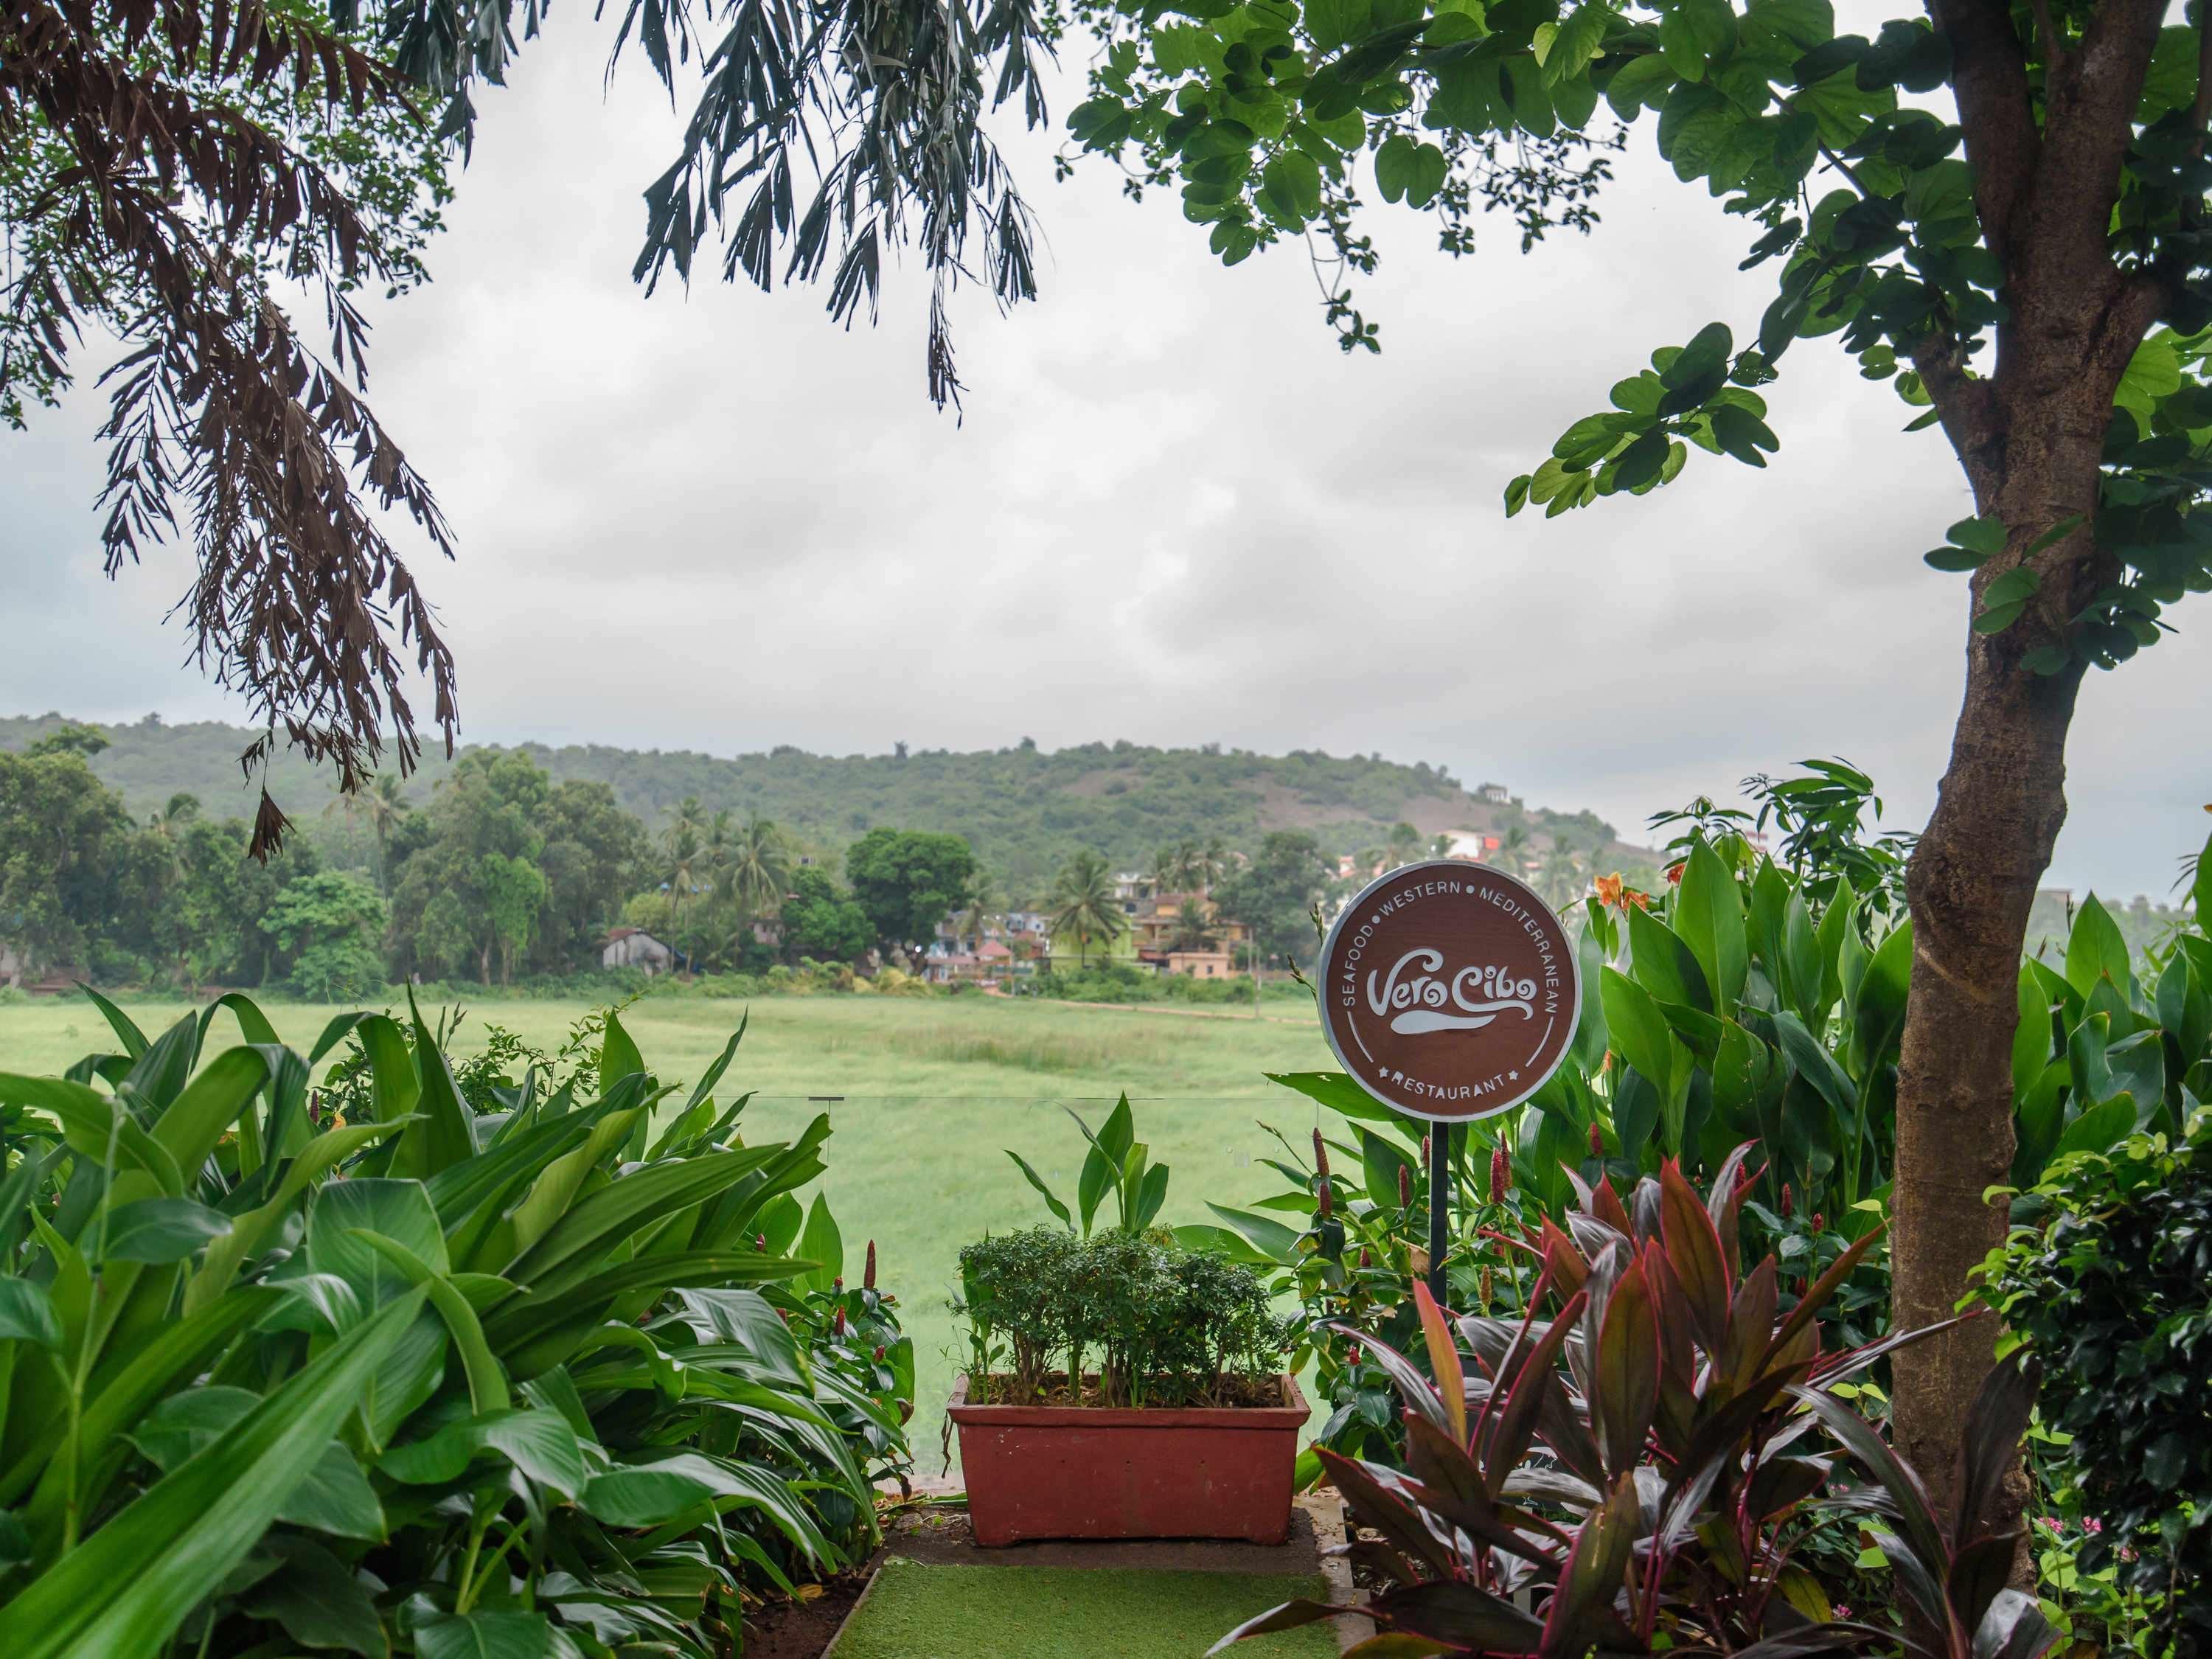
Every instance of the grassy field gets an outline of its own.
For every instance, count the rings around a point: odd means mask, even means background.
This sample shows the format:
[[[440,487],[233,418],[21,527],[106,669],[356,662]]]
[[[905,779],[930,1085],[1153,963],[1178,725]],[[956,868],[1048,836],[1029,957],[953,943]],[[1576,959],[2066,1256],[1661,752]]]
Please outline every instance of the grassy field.
[[[878,1243],[880,1283],[897,1294],[917,1348],[921,1382],[914,1427],[918,1462],[934,1473],[942,1407],[958,1365],[949,1305],[959,1245],[984,1233],[1050,1218],[1001,1149],[1017,1149],[1070,1200],[1085,1145],[1062,1105],[1097,1121],[1121,1091],[1132,1096],[1139,1136],[1173,1170],[1165,1222],[1211,1220],[1206,1200],[1238,1205],[1274,1189],[1277,1177],[1255,1162],[1274,1146],[1256,1124],[1267,1121],[1298,1139],[1315,1121],[1312,1103],[1266,1083],[1262,1072],[1334,1068],[1316,1023],[1295,1018],[1295,1005],[1273,1005],[1265,1018],[988,1000],[772,997],[753,1004],[746,1038],[718,1094],[757,1091],[742,1123],[749,1141],[788,1138],[824,1110],[835,1126],[822,1184],[843,1230],[854,1273],[868,1237]],[[722,1000],[653,999],[634,1006],[623,1018],[662,1081],[695,1078],[719,1051],[745,1010]],[[115,1047],[100,1013],[86,1002],[40,1000],[0,1005],[0,1071],[57,1073],[86,1053]],[[479,1049],[489,1022],[505,1026],[539,1049],[556,1048],[584,1004],[510,1000],[467,1012],[455,1051]],[[272,1003],[267,1011],[285,1040],[305,1050],[337,1010]],[[131,1017],[151,1032],[186,1012],[175,1002],[131,1004]],[[211,1046],[237,1038],[228,1015],[219,1015]]]

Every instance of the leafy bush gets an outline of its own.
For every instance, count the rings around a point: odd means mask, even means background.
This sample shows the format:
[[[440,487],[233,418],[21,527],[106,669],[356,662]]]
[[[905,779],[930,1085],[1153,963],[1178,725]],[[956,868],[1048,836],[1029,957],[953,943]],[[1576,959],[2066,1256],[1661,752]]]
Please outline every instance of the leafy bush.
[[[250,1043],[204,1056],[212,1008],[151,1040],[103,1001],[124,1052],[89,1056],[63,1079],[0,1076],[0,1650],[16,1659],[185,1650],[216,1656],[336,1648],[370,1656],[726,1654],[747,1597],[857,1560],[877,1540],[872,1479],[903,1469],[913,1353],[873,1276],[847,1290],[836,1225],[819,1198],[805,1212],[792,1194],[821,1173],[826,1118],[791,1143],[749,1146],[710,1093],[735,1054],[734,1039],[684,1097],[654,1079],[616,1017],[605,1019],[592,1059],[550,1090],[528,1073],[501,1113],[469,1113],[435,1037],[418,1016],[343,1015],[305,1057],[285,1048],[252,1002],[226,998]],[[363,1052],[366,1087],[346,1113],[311,1113],[311,1071],[349,1036]]]
[[[1184,1251],[1160,1237],[1114,1228],[1079,1241],[1063,1231],[1041,1227],[966,1245],[959,1256],[969,1348],[969,1398],[974,1403],[1032,1404],[1053,1394],[1057,1381],[1067,1400],[1111,1407],[1239,1404],[1278,1369],[1283,1334],[1263,1284],[1250,1270],[1206,1254]],[[1095,1401],[1088,1394],[1086,1361],[1097,1358]]]
[[[1125,1093],[1097,1133],[1072,1109],[1065,1108],[1091,1146],[1079,1176],[1076,1212],[1051,1190],[1029,1161],[1008,1148],[1006,1153],[1062,1225],[1073,1229],[1079,1211],[1082,1232],[1088,1237],[1104,1198],[1110,1193],[1115,1198],[1121,1229],[1138,1234],[1150,1228],[1164,1203],[1170,1176],[1170,1165],[1150,1164],[1148,1146],[1135,1140],[1133,1113]]]
[[[1989,1296],[2018,1341],[2043,1361],[2040,1406],[2055,1449],[2042,1465],[2063,1510],[2093,1523],[2075,1533],[2058,1523],[2046,1543],[2056,1569],[2094,1584],[2107,1579],[2119,1599],[2106,1622],[2124,1623],[2140,1607],[2145,1627],[2135,1636],[2144,1654],[2171,1650],[2179,1659],[2212,1650],[2212,1112],[2197,1109],[2179,1143],[2163,1135],[2135,1135],[2111,1152],[2061,1158],[2045,1181],[2014,1205],[2020,1224],[1990,1264]],[[2212,1022],[2199,993],[2195,1018]]]
[[[2035,1659],[2058,1638],[2033,1600],[2005,1585],[2016,1535],[1995,1530],[2002,1482],[2027,1417],[2030,1382],[2016,1368],[2000,1368],[1978,1402],[1962,1453],[1960,1500],[1954,1515],[1936,1515],[1922,1486],[1842,1392],[1898,1340],[1854,1350],[1825,1351],[1816,1316],[1876,1237],[1870,1234],[1796,1299],[1786,1297],[1774,1256],[1741,1273],[1736,1243],[1747,1183],[1737,1154],[1702,1200],[1671,1160],[1624,1201],[1604,1184],[1563,1230],[1545,1232],[1543,1291],[1552,1319],[1449,1318],[1419,1285],[1413,1291],[1429,1375],[1390,1347],[1346,1328],[1394,1377],[1405,1407],[1407,1468],[1319,1454],[1365,1538],[1350,1553],[1393,1587],[1361,1608],[1382,1627],[1376,1652],[1518,1655],[1733,1653],[1765,1659],[1892,1645],[1898,1632],[1838,1619],[1818,1583],[1793,1554],[1819,1500],[1862,1516],[1917,1615],[1941,1636],[1935,1648],[1907,1641],[1912,1655]],[[1332,1616],[1340,1609],[1302,1599],[1249,1621],[1216,1646]],[[1846,1492],[1832,1486],[1836,1452],[1819,1447],[1823,1434],[1874,1478],[1871,1486]]]

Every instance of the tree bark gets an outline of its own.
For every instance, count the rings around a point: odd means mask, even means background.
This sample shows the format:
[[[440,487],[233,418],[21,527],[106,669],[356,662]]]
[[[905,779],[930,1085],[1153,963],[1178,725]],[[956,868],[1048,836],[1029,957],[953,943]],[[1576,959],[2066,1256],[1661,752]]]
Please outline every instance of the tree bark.
[[[2077,660],[2056,673],[2037,674],[2022,665],[2033,650],[2062,641],[2115,565],[2094,543],[2103,438],[2118,379],[2135,345],[2115,283],[2057,304],[2020,305],[1996,377],[1963,386],[1953,433],[1982,514],[2007,526],[2006,550],[1981,567],[1970,583],[1972,611],[1996,577],[2024,566],[2038,572],[2042,586],[2016,623],[1996,633],[1970,632],[1965,692],[1938,802],[1907,872],[1915,946],[1899,1065],[1893,1243],[1892,1328],[1917,1329],[1951,1319],[1983,1260],[2005,1237],[2007,1206],[1984,1194],[2008,1182],[2014,1150],[2011,1048],[2018,1022],[2017,981],[2030,908],[2065,816],[2064,750],[2084,666]],[[1894,1441],[1946,1513],[1955,1491],[1955,1466],[1968,1408],[1993,1362],[1996,1322],[1982,1318],[1899,1352],[1894,1359]],[[2079,526],[2045,549],[2030,548],[2069,519]]]
[[[1915,1329],[1951,1319],[1974,1271],[2005,1237],[2006,1205],[1984,1194],[2008,1181],[2014,1149],[2011,1063],[2021,949],[2034,894],[2065,815],[2063,749],[2079,681],[2078,670],[2043,678],[1993,662],[1977,648],[1937,808],[1914,856],[1908,878],[1915,945],[1899,1080],[1893,1248],[1892,1328]],[[1896,1445],[1931,1487],[1941,1514],[1953,1495],[1954,1465],[1968,1407],[1993,1361],[1996,1322],[1981,1318],[1898,1352],[1893,1359]]]

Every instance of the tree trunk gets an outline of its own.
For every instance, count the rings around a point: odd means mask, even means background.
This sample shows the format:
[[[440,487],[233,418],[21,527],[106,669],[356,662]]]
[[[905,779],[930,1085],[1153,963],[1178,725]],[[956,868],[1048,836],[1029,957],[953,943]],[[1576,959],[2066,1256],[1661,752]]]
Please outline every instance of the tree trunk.
[[[2000,372],[1981,447],[1961,449],[1981,513],[2007,525],[2007,550],[1982,567],[1971,583],[1972,609],[1996,575],[2027,562],[2042,573],[2043,588],[2020,621],[1994,634],[1970,633],[1965,694],[1937,805],[1910,865],[1907,884],[1914,932],[1909,1003],[1899,1062],[1893,1239],[1892,1328],[1917,1329],[1952,1319],[1988,1253],[2003,1242],[2008,1206],[1984,1194],[2009,1182],[2015,1146],[2011,1048],[2018,1022],[2018,983],[2029,912],[2065,816],[2064,748],[2083,669],[2080,662],[2045,676],[2021,665],[2033,649],[2066,637],[2066,623],[2090,600],[2109,562],[2093,544],[2102,437],[2117,374],[2087,371],[2079,343],[2063,364],[2045,340],[2017,350],[2009,372]],[[1997,1322],[1984,1316],[1898,1352],[1893,1359],[1895,1443],[1946,1513],[1955,1490],[1955,1467],[1966,1416],[1993,1362]],[[2077,514],[2081,526],[2030,560],[2027,550],[2049,529]],[[2026,1493],[2017,1479],[2007,1492],[2015,1504]]]

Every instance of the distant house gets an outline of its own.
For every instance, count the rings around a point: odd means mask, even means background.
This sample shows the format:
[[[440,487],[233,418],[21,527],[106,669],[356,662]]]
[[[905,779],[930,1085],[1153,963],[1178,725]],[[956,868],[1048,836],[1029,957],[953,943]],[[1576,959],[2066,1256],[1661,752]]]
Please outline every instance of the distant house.
[[[1230,951],[1170,951],[1165,953],[1164,959],[1165,971],[1170,974],[1207,979],[1228,977],[1234,972]]]
[[[616,928],[606,936],[602,952],[602,965],[608,969],[631,967],[641,968],[649,975],[671,971],[675,964],[675,954],[670,947],[641,929],[625,927]]]
[[[1501,783],[1492,781],[1485,781],[1478,786],[1474,793],[1478,799],[1488,804],[1501,805],[1509,804],[1510,799],[1508,787]]]
[[[1202,977],[1218,976],[1199,966],[1218,958],[1225,975],[1233,947],[1249,942],[1250,930],[1245,924],[1220,916],[1211,895],[1195,892],[1158,894],[1139,902],[1133,912],[1129,936],[1139,960],[1159,970],[1191,974]],[[1194,905],[1206,921],[1206,931],[1213,941],[1213,948],[1200,951],[1176,951],[1171,946],[1182,929],[1182,912],[1186,904]]]

